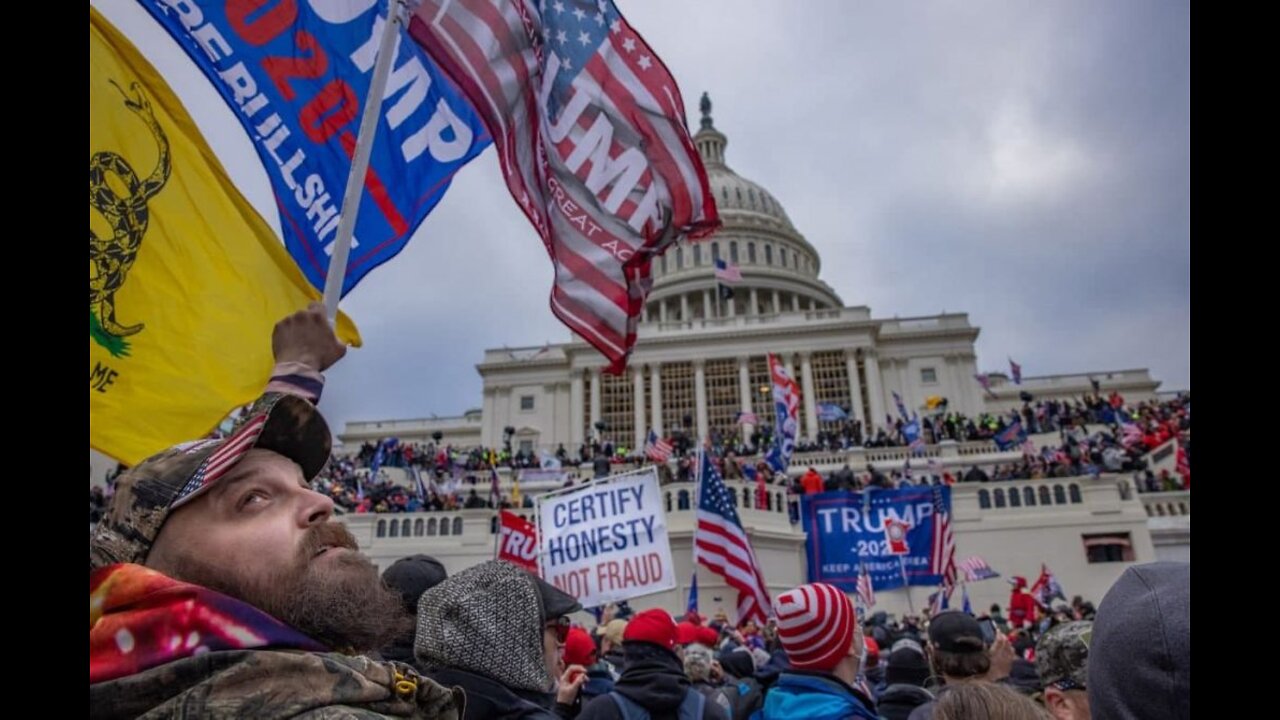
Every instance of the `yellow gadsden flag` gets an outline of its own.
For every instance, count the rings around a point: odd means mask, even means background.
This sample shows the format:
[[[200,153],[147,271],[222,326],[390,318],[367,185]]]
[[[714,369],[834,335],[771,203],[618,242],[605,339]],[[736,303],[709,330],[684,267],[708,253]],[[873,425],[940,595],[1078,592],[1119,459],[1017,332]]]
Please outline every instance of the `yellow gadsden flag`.
[[[319,298],[266,223],[235,188],[182,105],[155,70],[129,41],[90,7],[90,446],[130,465],[170,446],[208,434],[229,411],[254,399],[264,388],[273,365],[271,334],[275,322]],[[340,316],[338,334],[346,343],[359,344],[359,334],[349,319]]]

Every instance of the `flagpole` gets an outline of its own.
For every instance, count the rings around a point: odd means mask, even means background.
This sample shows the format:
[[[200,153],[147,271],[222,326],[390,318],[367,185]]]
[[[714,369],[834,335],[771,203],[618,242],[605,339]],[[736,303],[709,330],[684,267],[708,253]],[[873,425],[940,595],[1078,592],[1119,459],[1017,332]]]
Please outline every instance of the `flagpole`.
[[[341,209],[341,213],[325,283],[324,300],[327,316],[332,324],[336,323],[339,301],[341,297],[355,224],[362,196],[364,179],[367,173],[372,147],[377,131],[384,93],[393,59],[395,44],[402,22],[405,0],[389,0],[387,17],[380,42],[378,54],[362,117],[357,141],[352,157],[352,162]]]
[[[910,592],[910,587],[907,580],[907,575],[905,569],[905,564],[903,560],[903,556],[899,554],[899,564],[903,582],[903,588],[905,593],[910,615],[915,615],[914,607]]]
[[[498,519],[498,525],[497,532],[495,533],[493,553],[493,559],[495,560],[499,558],[500,539],[502,536],[502,518],[501,516],[502,510],[499,508],[495,517]]]

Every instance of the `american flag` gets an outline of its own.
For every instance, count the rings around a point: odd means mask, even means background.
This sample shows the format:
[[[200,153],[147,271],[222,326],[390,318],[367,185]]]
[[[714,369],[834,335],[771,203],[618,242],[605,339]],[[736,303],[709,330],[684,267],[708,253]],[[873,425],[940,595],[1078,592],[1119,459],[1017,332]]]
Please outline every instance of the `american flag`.
[[[992,569],[982,557],[974,556],[958,562],[957,566],[962,573],[967,582],[973,582],[1000,577],[1000,574]]]
[[[744,425],[758,425],[758,420],[756,414],[753,412],[739,412],[736,417],[736,423]]]
[[[247,421],[229,437],[225,438],[214,452],[202,463],[171,504],[171,508],[175,508],[190,500],[199,492],[213,484],[232,467],[249,449],[253,448],[264,429],[268,418],[268,413],[263,413]],[[206,446],[206,442],[187,448],[188,453],[197,451]]]
[[[865,608],[871,608],[875,603],[875,595],[872,580],[864,564],[857,580],[857,593]]]
[[[674,449],[672,445],[664,439],[659,437],[656,432],[651,430],[649,434],[644,448],[646,457],[655,462],[664,463],[670,460]]]
[[[637,320],[651,285],[651,259],[682,238],[706,236],[720,224],[704,167],[688,133],[680,92],[668,69],[622,17],[611,0],[416,0],[408,32],[468,97],[494,139],[509,190],[540,235],[556,272],[551,301],[552,313],[610,360],[613,371],[622,369],[635,343]]]
[[[949,498],[943,495],[950,490],[942,487],[934,487],[933,492],[933,508],[934,514],[930,563],[930,574],[943,576],[942,583],[948,594],[956,582],[957,574],[955,559],[955,542],[950,517]]]
[[[1042,564],[1042,571],[1036,582],[1027,590],[1033,597],[1044,606],[1048,607],[1054,599],[1066,599],[1064,590],[1052,572],[1048,570],[1047,565]]]
[[[991,387],[990,376],[985,373],[981,373],[974,376],[981,387],[988,393],[992,393]]]
[[[1016,384],[1021,384],[1022,378],[1022,367],[1011,358],[1009,358],[1009,361],[1012,378]]]
[[[1142,429],[1137,423],[1129,422],[1123,422],[1121,426],[1122,435],[1121,440],[1121,444],[1127,448],[1137,445],[1143,442],[1143,433]]]
[[[711,461],[709,453],[701,454],[699,476],[699,493],[695,539],[695,558],[698,563],[724,577],[727,584],[738,591],[737,613],[739,621],[750,618],[762,623],[766,618],[771,605],[766,586],[749,538],[743,529],[736,510],[734,494],[728,489]]]
[[[730,283],[741,282],[743,279],[739,266],[722,259],[717,259],[714,261],[715,269],[715,278],[719,281],[725,283]]]

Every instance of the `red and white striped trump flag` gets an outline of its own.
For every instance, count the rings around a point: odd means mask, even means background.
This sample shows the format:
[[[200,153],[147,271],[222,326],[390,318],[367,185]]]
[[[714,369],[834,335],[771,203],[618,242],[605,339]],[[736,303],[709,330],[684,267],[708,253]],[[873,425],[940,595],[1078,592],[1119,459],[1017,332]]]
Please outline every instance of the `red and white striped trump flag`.
[[[608,0],[418,0],[409,23],[410,34],[467,95],[495,141],[509,190],[542,238],[554,265],[555,279],[550,301],[553,314],[609,359],[613,370],[621,371],[634,344],[638,318],[651,285],[650,260],[683,237],[696,238],[712,232],[720,223],[703,164],[689,136],[679,91],[669,71]]]

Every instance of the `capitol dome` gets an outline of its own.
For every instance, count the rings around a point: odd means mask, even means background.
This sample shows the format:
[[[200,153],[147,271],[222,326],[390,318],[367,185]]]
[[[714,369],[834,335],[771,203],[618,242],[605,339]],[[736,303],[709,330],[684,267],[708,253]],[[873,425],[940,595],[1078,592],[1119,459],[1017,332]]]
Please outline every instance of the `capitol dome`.
[[[653,264],[654,285],[646,303],[643,321],[667,323],[744,315],[756,316],[844,307],[840,297],[819,277],[820,259],[817,252],[797,230],[778,199],[762,186],[737,174],[725,162],[725,149],[729,140],[713,125],[710,100],[704,92],[701,103],[701,127],[693,139],[707,169],[710,186],[724,226],[708,239],[671,248]],[[720,258],[739,268],[744,279],[732,285],[733,298],[720,298],[713,260]]]

